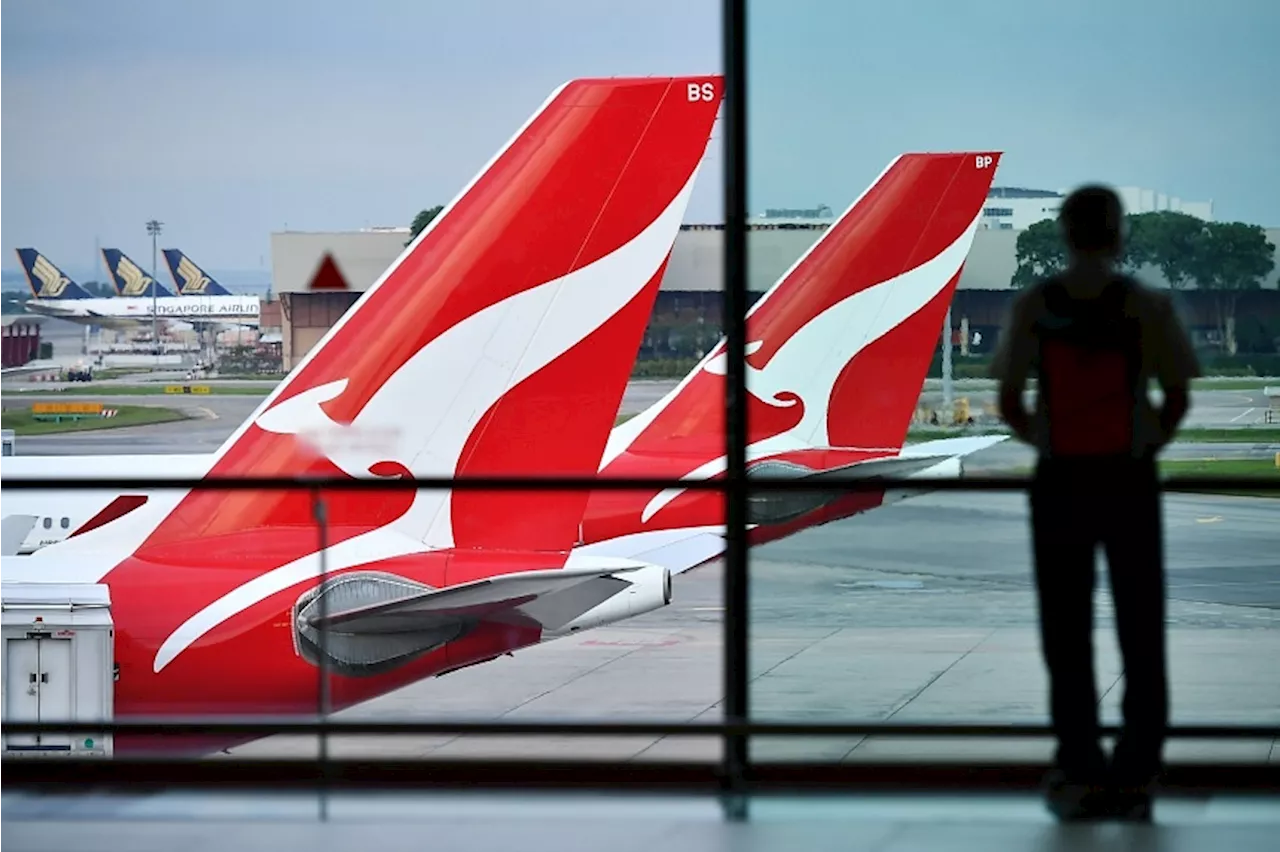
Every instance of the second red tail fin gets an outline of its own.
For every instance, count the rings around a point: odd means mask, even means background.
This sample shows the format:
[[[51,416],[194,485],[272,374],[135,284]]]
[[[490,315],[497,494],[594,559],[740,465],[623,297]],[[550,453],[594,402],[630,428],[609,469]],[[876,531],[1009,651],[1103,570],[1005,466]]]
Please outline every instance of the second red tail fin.
[[[996,152],[906,154],[898,157],[752,309],[748,316],[749,458],[802,449],[833,447],[895,452],[902,444],[949,305],[1000,157]],[[723,341],[673,392],[646,411],[615,429],[605,453],[602,471],[620,456],[667,457],[684,469],[672,473],[713,473],[724,452],[724,348]]]

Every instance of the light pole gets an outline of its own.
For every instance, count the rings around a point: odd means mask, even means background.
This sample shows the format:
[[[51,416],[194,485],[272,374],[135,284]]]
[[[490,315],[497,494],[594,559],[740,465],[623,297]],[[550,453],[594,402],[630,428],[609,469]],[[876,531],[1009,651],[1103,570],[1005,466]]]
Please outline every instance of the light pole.
[[[157,271],[157,240],[162,231],[163,222],[154,219],[146,222],[147,233],[151,236],[153,245],[152,262],[152,271]],[[152,291],[153,311],[152,323],[153,341],[157,357],[157,367],[159,362],[161,351],[158,335],[157,311],[157,286],[153,279],[151,286]]]

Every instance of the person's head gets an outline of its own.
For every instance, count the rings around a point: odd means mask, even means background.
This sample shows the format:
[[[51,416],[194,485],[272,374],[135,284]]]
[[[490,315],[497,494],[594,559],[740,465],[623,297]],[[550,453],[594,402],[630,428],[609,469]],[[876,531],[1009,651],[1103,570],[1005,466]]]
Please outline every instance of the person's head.
[[[1089,258],[1103,260],[1114,260],[1120,255],[1123,245],[1123,209],[1118,194],[1105,186],[1091,185],[1075,190],[1065,199],[1059,211],[1059,220],[1069,252],[1076,258]]]

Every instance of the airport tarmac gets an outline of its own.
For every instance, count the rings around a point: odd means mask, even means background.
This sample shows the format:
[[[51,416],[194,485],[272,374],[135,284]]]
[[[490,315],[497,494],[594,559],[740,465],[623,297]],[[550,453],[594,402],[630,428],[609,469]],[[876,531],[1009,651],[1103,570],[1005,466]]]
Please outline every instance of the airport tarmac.
[[[779,721],[1045,722],[1046,684],[1039,656],[1024,497],[1005,494],[929,494],[751,550],[751,708],[757,719]],[[341,719],[716,720],[722,712],[722,566],[716,562],[675,577],[673,604],[663,609],[417,684],[335,715]],[[1280,725],[1280,682],[1273,670],[1280,648],[1280,503],[1263,499],[1171,495],[1166,502],[1172,714],[1175,722],[1223,722]],[[423,736],[391,738],[332,738],[329,753],[342,756],[515,757],[589,756],[604,759],[716,759],[720,749],[716,740],[647,737],[569,738]],[[1051,744],[1035,740],[931,740],[849,737],[757,742],[753,746],[761,759],[871,760],[955,757],[1047,761]],[[1112,628],[1110,600],[1102,580],[1097,598],[1097,664],[1103,721],[1118,722],[1123,683]],[[1219,759],[1280,762],[1280,745],[1265,741],[1171,742],[1169,760]],[[240,756],[312,755],[315,739],[275,737],[233,748]]]
[[[1264,426],[1271,401],[1264,393],[1264,385],[1255,389],[1245,390],[1196,389],[1191,392],[1191,406],[1184,426],[1196,428],[1204,427],[1211,428]],[[953,399],[967,399],[972,411],[994,410],[997,399],[996,390],[984,387],[979,389],[955,389]],[[926,387],[920,398],[920,405],[942,408],[943,398],[941,391]],[[1033,397],[1028,393],[1028,405]]]

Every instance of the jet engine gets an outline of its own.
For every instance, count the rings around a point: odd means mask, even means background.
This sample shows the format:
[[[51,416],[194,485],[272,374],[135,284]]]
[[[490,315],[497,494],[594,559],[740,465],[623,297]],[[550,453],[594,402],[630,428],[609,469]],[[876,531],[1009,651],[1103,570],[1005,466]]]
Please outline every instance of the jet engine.
[[[610,597],[557,628],[544,630],[544,640],[565,636],[576,632],[617,622],[660,608],[670,603],[672,596],[672,581],[669,569],[655,565],[647,565],[641,568],[618,575],[629,585],[615,593]]]

